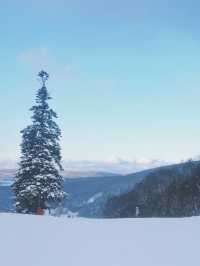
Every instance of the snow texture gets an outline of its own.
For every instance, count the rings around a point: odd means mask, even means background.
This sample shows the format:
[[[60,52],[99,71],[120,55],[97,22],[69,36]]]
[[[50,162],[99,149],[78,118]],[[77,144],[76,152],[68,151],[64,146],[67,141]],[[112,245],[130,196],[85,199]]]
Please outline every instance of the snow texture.
[[[200,227],[200,218],[170,219],[126,219],[100,220],[77,218],[71,219],[63,217],[59,218],[44,216],[37,216],[14,214],[0,214],[0,251],[1,249],[0,261],[1,265],[6,266],[64,266],[68,265],[73,266],[156,266],[199,266]]]
[[[94,203],[98,198],[102,197],[103,193],[101,192],[94,195],[94,196],[89,199],[87,203],[90,204],[90,203]]]

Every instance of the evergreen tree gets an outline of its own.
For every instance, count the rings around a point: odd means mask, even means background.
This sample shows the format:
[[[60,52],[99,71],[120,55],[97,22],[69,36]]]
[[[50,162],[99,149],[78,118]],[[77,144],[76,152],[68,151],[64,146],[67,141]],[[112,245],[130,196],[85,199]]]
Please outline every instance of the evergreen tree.
[[[49,107],[48,102],[51,98],[48,92],[45,84],[49,76],[45,71],[41,71],[38,75],[42,81],[42,86],[38,91],[36,97],[36,104],[30,109],[33,113],[32,118],[32,124],[28,126],[22,131],[21,158],[18,171],[13,185],[13,189],[15,196],[15,206],[17,212],[26,213],[36,213],[38,208],[46,209],[49,208],[55,208],[62,204],[66,194],[63,190],[63,179],[59,172],[62,170],[61,161],[61,155],[59,141],[61,136],[61,132],[58,126],[54,120],[57,116],[55,112]]]

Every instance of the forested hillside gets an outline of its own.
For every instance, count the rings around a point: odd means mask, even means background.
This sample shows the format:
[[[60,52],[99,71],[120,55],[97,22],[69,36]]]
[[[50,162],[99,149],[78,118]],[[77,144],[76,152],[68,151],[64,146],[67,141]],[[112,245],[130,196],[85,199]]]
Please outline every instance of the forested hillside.
[[[117,217],[183,217],[187,216],[200,215],[200,162],[189,162],[178,167],[176,166],[161,168],[147,175],[143,181],[138,184],[129,192],[122,195],[110,198],[105,205],[104,216],[112,218]]]

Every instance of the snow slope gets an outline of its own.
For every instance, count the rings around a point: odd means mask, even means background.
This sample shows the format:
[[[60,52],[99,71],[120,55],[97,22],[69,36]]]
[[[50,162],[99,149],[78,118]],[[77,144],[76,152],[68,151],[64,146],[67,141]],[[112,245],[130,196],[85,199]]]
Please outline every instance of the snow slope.
[[[100,220],[77,218],[73,219],[23,215],[11,214],[0,214],[0,265],[7,266],[102,266],[199,266],[200,226],[200,218],[172,219],[130,219]]]

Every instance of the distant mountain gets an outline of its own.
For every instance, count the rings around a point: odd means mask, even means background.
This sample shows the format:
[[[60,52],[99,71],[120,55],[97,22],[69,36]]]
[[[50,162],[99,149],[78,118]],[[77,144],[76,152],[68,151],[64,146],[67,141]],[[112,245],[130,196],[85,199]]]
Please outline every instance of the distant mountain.
[[[66,210],[70,210],[72,212],[76,213],[80,216],[87,217],[102,217],[103,213],[104,206],[109,198],[115,195],[119,195],[126,192],[130,190],[138,183],[143,180],[143,179],[147,174],[153,170],[148,170],[137,173],[131,175],[119,176],[94,177],[82,178],[70,179],[66,179],[65,184],[65,191],[69,193],[69,197],[66,203]]]
[[[200,215],[200,162],[192,162],[155,169],[150,173],[130,191],[110,198],[105,205],[104,210],[104,217],[110,218],[133,217],[180,217]]]
[[[189,180],[191,177],[191,167],[189,162],[180,164],[167,166],[146,170],[132,174],[126,175],[117,175],[102,173],[90,172],[91,176],[86,178],[82,172],[78,174],[68,173],[71,178],[66,178],[64,184],[65,191],[70,194],[65,203],[64,209],[67,214],[69,212],[75,215],[86,217],[134,217],[136,213],[136,207],[139,207],[141,216],[145,216],[149,217],[158,215],[160,217],[164,210],[166,216],[166,205],[164,205],[162,195],[164,195],[169,187],[177,180],[182,182],[186,176]],[[13,180],[9,176],[9,171],[6,172],[6,177],[0,186],[0,211],[13,211],[12,204],[12,195],[9,181]],[[173,189],[174,193],[177,193],[175,188],[181,184],[178,182]],[[83,177],[74,177],[78,175]],[[162,205],[158,204],[162,201]]]
[[[69,193],[69,197],[66,201],[65,206],[65,211],[68,212],[69,211],[85,217],[101,217],[102,213],[103,207],[108,198],[114,195],[119,195],[133,188],[135,184],[141,181],[147,174],[153,170],[145,170],[145,171],[125,176],[115,175],[110,173],[103,176],[106,173],[98,173],[94,172],[95,176],[89,177],[84,177],[84,172],[79,174],[83,177],[75,178],[73,172],[73,178],[65,178],[64,186],[67,193]],[[10,171],[1,171],[0,194],[0,212],[4,211],[5,212],[13,210],[12,205],[12,193],[10,187],[11,182],[12,184],[13,177],[9,176]],[[2,178],[4,173],[6,173],[6,177]]]
[[[16,170],[14,169],[1,169],[0,172],[0,181],[7,178],[13,178],[13,177],[15,174]]]
[[[92,171],[65,171],[61,172],[62,175],[65,179],[70,178],[77,178],[94,177],[102,177],[117,176],[117,174],[109,172]]]
[[[16,172],[16,170],[14,169],[3,169],[1,170],[0,171],[0,186],[10,186],[13,182],[13,178]]]
[[[113,173],[93,171],[62,171],[61,173],[64,178],[64,179],[71,178],[77,178],[92,177],[96,177],[113,176],[117,176],[117,174]],[[11,185],[13,181],[13,178],[16,172],[16,169],[1,169],[0,172],[0,185],[3,186]]]

